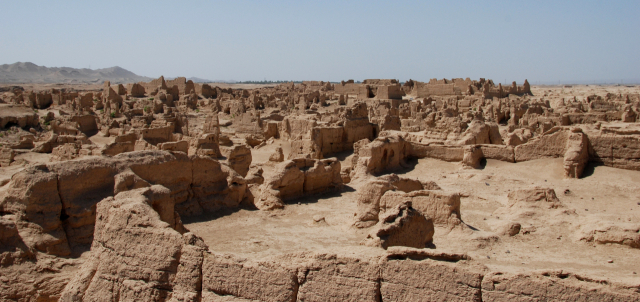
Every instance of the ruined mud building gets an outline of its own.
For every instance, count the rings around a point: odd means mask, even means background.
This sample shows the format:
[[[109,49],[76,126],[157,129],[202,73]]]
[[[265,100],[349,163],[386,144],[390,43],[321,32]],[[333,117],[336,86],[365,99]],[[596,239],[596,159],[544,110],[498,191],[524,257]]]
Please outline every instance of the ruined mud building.
[[[40,259],[76,259],[89,249],[92,255],[77,265],[79,274],[56,275],[61,269],[44,268],[47,278],[22,286],[23,276],[2,279],[1,299],[88,301],[106,297],[111,300],[197,301],[218,299],[222,296],[267,301],[302,300],[320,297],[337,300],[411,300],[428,295],[429,300],[501,301],[527,296],[532,290],[541,301],[592,295],[603,300],[640,300],[632,288],[594,282],[578,286],[561,273],[512,275],[492,274],[489,269],[473,263],[466,255],[424,250],[432,244],[434,227],[454,228],[462,225],[459,193],[442,190],[437,184],[383,174],[405,167],[411,158],[431,158],[458,163],[465,168],[478,168],[483,159],[519,162],[548,157],[563,159],[563,170],[567,178],[579,178],[589,161],[623,169],[640,170],[640,130],[635,126],[640,100],[637,95],[610,95],[558,100],[532,95],[529,83],[496,86],[491,80],[433,79],[428,82],[369,79],[357,84],[352,80],[335,83],[314,81],[254,89],[225,89],[180,78],[168,81],[163,78],[124,86],[106,83],[101,91],[53,90],[34,92],[15,89],[1,95],[0,127],[14,127],[0,150],[1,167],[14,165],[16,152],[52,153],[51,163],[27,166],[5,183],[0,196],[0,262],[6,270],[23,265],[41,265]],[[267,211],[286,207],[285,202],[307,195],[339,191],[350,181],[358,185],[358,209],[352,224],[357,228],[370,228],[371,232],[363,244],[389,250],[382,257],[369,259],[300,254],[263,262],[212,254],[204,242],[181,225],[184,218],[245,206]],[[281,148],[265,163],[253,163],[251,151],[277,140],[290,142],[290,152],[284,155]],[[514,202],[558,202],[551,190],[518,191],[508,198]],[[618,243],[638,248],[640,241],[632,232],[623,232]],[[351,153],[351,164],[343,166],[333,155]],[[262,166],[273,165],[273,172],[263,178]],[[92,137],[110,138],[105,145],[96,144]],[[56,108],[45,115],[34,111]]]

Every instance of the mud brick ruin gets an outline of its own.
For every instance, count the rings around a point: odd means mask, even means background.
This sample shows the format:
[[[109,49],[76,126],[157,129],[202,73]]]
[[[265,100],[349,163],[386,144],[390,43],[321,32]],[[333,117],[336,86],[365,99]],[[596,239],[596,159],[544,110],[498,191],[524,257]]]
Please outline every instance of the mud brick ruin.
[[[311,81],[247,89],[195,83],[182,77],[167,81],[162,77],[148,82],[100,85],[85,89],[70,85],[31,91],[15,86],[0,93],[0,300],[35,301],[640,301],[640,161],[639,86],[532,87],[527,81],[503,86],[487,79],[432,79],[426,82],[389,79],[333,82]]]

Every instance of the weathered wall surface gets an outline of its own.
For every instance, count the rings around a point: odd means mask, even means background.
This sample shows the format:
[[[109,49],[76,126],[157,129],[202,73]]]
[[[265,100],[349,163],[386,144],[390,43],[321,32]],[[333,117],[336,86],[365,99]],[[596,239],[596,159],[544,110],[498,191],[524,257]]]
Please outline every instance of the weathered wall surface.
[[[238,206],[244,197],[246,186],[244,179],[230,168],[209,157],[190,156],[180,153],[173,154],[165,151],[140,151],[120,154],[112,158],[89,159],[35,166],[30,167],[15,175],[4,195],[0,197],[0,210],[17,216],[23,223],[19,224],[19,230],[28,247],[55,255],[68,255],[71,248],[90,245],[92,241],[96,214],[95,206],[99,201],[124,189],[157,184],[169,188],[171,197],[176,205],[176,211],[183,216],[197,215],[207,211],[214,211],[221,208]]]
[[[343,183],[340,174],[341,170],[340,163],[337,159],[333,158],[319,160],[315,159],[309,159],[299,158],[280,163],[276,166],[276,170],[271,176],[266,179],[264,183],[260,188],[260,194],[254,204],[260,209],[269,210],[276,208],[282,208],[284,205],[284,201],[290,200],[308,195],[337,190],[341,189]]]
[[[97,216],[91,256],[61,294],[61,301],[196,301],[200,295],[203,254],[207,248],[202,240],[190,233],[184,233],[183,227],[174,220],[174,211],[169,189],[156,185],[152,187],[123,192],[113,197],[108,197],[97,204]]]
[[[601,132],[589,131],[586,132],[589,142],[589,160],[594,162],[601,163],[607,166],[618,168],[633,170],[640,170],[640,136],[632,134],[609,132]]]
[[[544,158],[564,158],[565,177],[579,178],[588,162],[601,163],[608,166],[632,170],[640,170],[640,136],[634,133],[620,133],[609,131],[604,131],[583,130],[577,127],[554,127],[541,135],[515,147],[506,145],[494,144],[448,145],[436,142],[423,143],[418,134],[396,131],[383,131],[378,138],[370,142],[358,146],[354,159],[353,176],[378,174],[403,167],[407,158],[433,158],[453,162],[463,162],[467,166],[477,168],[481,159],[493,159],[510,162],[520,162]],[[472,150],[474,154],[466,154]]]
[[[524,273],[519,275],[497,272],[491,273],[484,267],[475,264],[471,261],[444,257],[439,259],[424,252],[406,253],[406,248],[401,252],[390,252],[386,257],[362,259],[326,254],[290,254],[266,261],[247,260],[227,255],[204,255],[202,297],[267,301],[516,301],[531,297],[531,301],[589,301],[593,298],[598,301],[640,301],[640,296],[630,288],[588,280],[575,275],[558,273]]]

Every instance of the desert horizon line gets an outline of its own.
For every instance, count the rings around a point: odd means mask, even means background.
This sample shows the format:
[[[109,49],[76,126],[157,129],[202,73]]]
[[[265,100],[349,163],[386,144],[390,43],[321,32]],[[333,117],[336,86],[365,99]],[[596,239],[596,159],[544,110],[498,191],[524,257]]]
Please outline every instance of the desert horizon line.
[[[119,68],[136,76],[151,79],[156,79],[163,76],[169,79],[173,79],[183,77],[196,83],[216,83],[239,84],[259,84],[288,83],[290,82],[299,83],[307,81],[323,81],[333,83],[338,83],[353,80],[358,83],[368,79],[372,79],[376,78],[383,79],[396,79],[401,83],[411,80],[425,82],[434,79],[474,79],[474,77],[428,77],[428,79],[411,78],[403,79],[396,77],[371,77],[360,79],[353,78],[337,80],[333,79],[328,80],[324,79],[277,79],[266,76],[261,79],[210,79],[211,77],[194,75],[190,76],[180,75],[163,74],[156,76],[141,75],[124,67],[117,65],[107,67],[92,69],[90,64],[88,67],[53,66],[39,65],[30,61],[19,61],[12,63],[5,63],[0,66],[9,66],[19,64],[32,64],[38,67],[57,69],[69,69],[97,71],[107,69]],[[594,79],[582,80],[570,79],[566,80],[560,79],[532,79],[527,78],[514,80],[517,84],[521,84],[526,80],[532,85],[539,86],[576,85],[640,85],[640,79],[630,79],[626,78],[618,79]],[[477,79],[484,78],[488,80],[492,80],[495,84],[509,85],[514,81],[509,79],[499,79],[488,77],[478,77]],[[52,83],[48,82],[29,81],[21,82],[17,81],[5,82],[0,75],[0,84],[11,84],[22,83],[37,84]]]

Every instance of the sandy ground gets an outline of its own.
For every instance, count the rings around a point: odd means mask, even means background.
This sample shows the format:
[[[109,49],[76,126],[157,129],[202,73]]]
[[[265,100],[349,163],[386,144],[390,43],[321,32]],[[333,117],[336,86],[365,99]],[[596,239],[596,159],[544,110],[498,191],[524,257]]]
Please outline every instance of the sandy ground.
[[[519,163],[508,163],[489,159],[483,170],[461,170],[457,163],[448,163],[432,159],[420,159],[413,170],[406,172],[405,176],[436,181],[445,191],[456,191],[467,197],[462,199],[461,208],[462,219],[469,225],[479,230],[470,236],[456,230],[447,235],[445,230],[436,233],[434,241],[437,247],[464,251],[477,260],[496,270],[512,270],[547,269],[564,270],[587,275],[596,278],[600,277],[635,283],[640,282],[637,274],[640,270],[640,250],[614,244],[600,245],[578,241],[579,228],[601,222],[626,222],[640,224],[640,172],[623,170],[602,166],[592,166],[583,179],[563,179],[562,159],[543,159]],[[483,232],[497,232],[506,217],[499,217],[504,214],[508,191],[532,185],[554,189],[560,201],[566,208],[559,210],[541,210],[536,213],[539,217],[529,224],[523,224],[523,228],[533,227],[537,229],[529,234],[520,234],[513,237],[502,236],[494,242],[493,234]]]
[[[468,225],[449,229],[437,226],[434,242],[438,250],[466,253],[477,261],[496,271],[521,272],[535,270],[563,270],[599,279],[605,279],[632,284],[640,283],[640,261],[640,250],[618,245],[597,245],[578,240],[577,235],[583,226],[605,221],[623,221],[640,224],[640,172],[623,170],[601,166],[591,167],[584,179],[563,179],[562,159],[543,159],[520,163],[510,163],[488,160],[484,168],[475,170],[461,169],[460,164],[431,159],[420,159],[413,162],[414,167],[395,173],[408,177],[434,181],[446,191],[460,192],[463,197],[461,207],[462,219]],[[356,193],[351,185],[346,185],[343,192],[328,195],[307,197],[288,204],[283,211],[265,212],[243,209],[186,221],[186,227],[206,241],[212,251],[236,254],[254,259],[298,251],[332,252],[344,255],[380,254],[382,250],[359,245],[369,231],[352,227],[356,210]],[[527,234],[519,234],[513,237],[497,235],[499,228],[510,219],[503,216],[509,191],[534,185],[553,188],[565,208],[557,211],[538,210],[532,223],[522,225],[523,229],[534,230]]]

